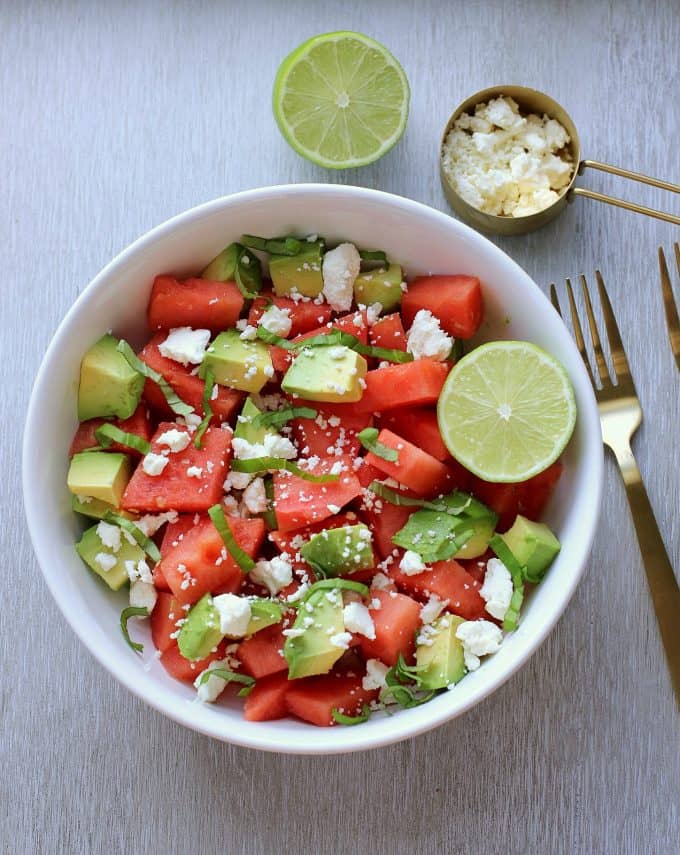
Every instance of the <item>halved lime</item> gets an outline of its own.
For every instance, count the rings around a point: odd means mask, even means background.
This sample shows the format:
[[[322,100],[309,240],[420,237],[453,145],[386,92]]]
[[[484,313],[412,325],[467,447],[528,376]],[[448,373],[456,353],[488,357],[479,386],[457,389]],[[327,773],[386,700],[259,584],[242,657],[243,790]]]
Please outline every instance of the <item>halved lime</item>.
[[[289,143],[299,154],[321,166],[337,169],[361,166],[373,162],[387,152],[401,138],[407,121],[410,95],[408,82],[401,66],[390,52],[378,42],[360,33],[341,31],[316,36],[303,43],[284,60],[277,73],[273,93],[273,111],[281,132]]]
[[[576,406],[572,387],[564,367],[539,347],[524,341],[500,341],[479,346],[461,359],[447,377],[438,402],[438,423],[443,440],[451,453],[461,464],[486,481],[511,483],[525,480],[542,471],[557,459],[570,439],[576,421]]]

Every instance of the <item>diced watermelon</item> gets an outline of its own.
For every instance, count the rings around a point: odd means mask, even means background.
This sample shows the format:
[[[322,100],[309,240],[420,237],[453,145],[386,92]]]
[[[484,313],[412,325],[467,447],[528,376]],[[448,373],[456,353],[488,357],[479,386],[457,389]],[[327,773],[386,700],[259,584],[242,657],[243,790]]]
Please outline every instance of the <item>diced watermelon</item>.
[[[378,442],[397,452],[399,460],[392,462],[370,451],[366,456],[367,462],[415,492],[418,496],[431,497],[441,494],[446,488],[449,478],[449,472],[446,466],[431,455],[399,436],[383,428],[378,435]]]
[[[178,545],[189,531],[201,522],[205,521],[206,517],[201,515],[198,519],[196,514],[179,514],[176,521],[168,523],[164,530],[160,548],[161,555],[164,556],[170,552],[172,548]]]
[[[318,416],[314,419],[293,419],[292,424],[294,437],[302,456],[309,457],[313,456],[326,457],[334,455],[337,448],[343,455],[357,456],[362,446],[357,438],[358,433],[371,424],[372,418],[370,414],[355,413],[348,413],[341,418],[322,409],[317,409]]]
[[[365,377],[366,387],[360,401],[350,406],[356,410],[373,414],[400,407],[411,407],[432,405],[437,402],[450,368],[448,363],[436,362],[430,359],[421,359],[405,363],[392,365],[367,372]]]
[[[353,511],[337,514],[320,522],[305,527],[292,532],[285,532],[278,530],[271,531],[268,536],[270,541],[274,543],[277,548],[280,552],[287,552],[292,555],[297,551],[290,543],[295,539],[300,538],[305,541],[309,539],[312,535],[324,530],[336,528],[348,525],[354,525],[360,522],[358,515]]]
[[[256,326],[270,301],[280,309],[288,309],[290,318],[292,323],[291,330],[287,338],[292,338],[319,328],[330,320],[332,312],[331,306],[325,302],[320,304],[310,301],[296,301],[291,298],[270,293],[262,293],[252,302],[248,317],[248,324]]]
[[[381,498],[377,497],[369,502],[364,503],[368,506],[361,513],[372,531],[374,542],[382,558],[386,558],[394,552],[395,546],[392,542],[393,535],[403,527],[416,508],[399,506],[390,503]]]
[[[480,282],[477,277],[462,275],[435,275],[417,278],[409,284],[407,292],[403,294],[401,305],[402,318],[407,328],[411,326],[418,311],[426,308],[439,319],[442,328],[456,338],[469,339],[476,333],[482,321],[484,308]]]
[[[397,569],[397,564],[388,570],[389,577],[393,578],[399,588],[407,593],[424,598],[434,595],[441,600],[448,601],[448,610],[469,620],[485,617],[485,602],[479,593],[480,584],[454,558],[432,564],[430,569],[418,574],[408,576]]]
[[[365,457],[361,458],[357,458],[361,462],[354,470],[363,488],[364,487],[368,487],[372,481],[385,479],[384,473],[379,470],[366,461]]]
[[[273,476],[275,509],[279,530],[286,532],[319,522],[335,514],[347,504],[362,493],[362,487],[357,477],[353,473],[350,465],[350,471],[341,473],[337,481],[322,484],[310,482],[284,471],[276,471]],[[322,459],[311,471],[315,474],[328,473],[335,462],[351,460],[351,458]]]
[[[152,640],[157,649],[164,652],[175,643],[175,638],[170,637],[178,631],[177,622],[186,616],[185,611],[181,608],[181,604],[169,593],[162,591],[158,593],[156,603],[150,617],[150,624]]]
[[[283,647],[286,640],[282,633],[285,624],[281,623],[263,629],[240,643],[236,655],[242,664],[244,672],[258,680],[268,676],[288,669],[288,664],[283,655]]]
[[[161,663],[172,677],[185,682],[193,682],[200,673],[212,662],[219,659],[223,659],[225,655],[225,642],[223,641],[218,646],[216,652],[210,654],[205,659],[196,661],[191,661],[185,658],[180,652],[176,642],[162,652],[160,659]]]
[[[272,361],[272,365],[275,371],[279,374],[284,374],[287,370],[292,362],[293,357],[291,351],[285,349],[272,344],[269,348],[270,357]]]
[[[436,411],[432,409],[420,408],[400,408],[386,413],[381,417],[380,426],[388,429],[407,440],[442,462],[447,462],[452,459],[439,430]]]
[[[287,715],[287,708],[285,698],[290,683],[286,672],[272,674],[258,681],[246,698],[244,706],[244,719],[251,721],[260,721],[280,719]]]
[[[318,726],[331,726],[336,724],[331,713],[335,709],[349,716],[357,715],[365,704],[377,698],[378,690],[366,691],[362,686],[362,677],[330,674],[293,681],[285,696],[287,708],[292,715]]]
[[[196,329],[202,328],[217,332],[235,326],[244,305],[244,299],[234,282],[219,282],[196,278],[180,281],[171,276],[164,275],[155,277],[148,307],[148,321],[151,330],[168,329],[187,326]]]
[[[459,560],[459,562],[470,576],[481,585],[483,584],[488,560],[495,557],[494,553],[489,549],[483,555],[473,559]]]
[[[296,336],[295,341],[301,341],[314,336],[327,334],[333,330],[339,330],[348,333],[352,335],[364,344],[368,344],[368,326],[366,310],[363,310],[338,317],[329,324],[312,329],[301,335]]]
[[[147,441],[151,440],[152,432],[152,426],[150,416],[147,408],[144,404],[140,404],[131,416],[123,420],[117,419],[110,422],[124,432],[134,434]],[[92,448],[99,445],[94,433],[101,425],[109,421],[102,418],[93,418],[80,423],[70,447],[69,457],[88,448]],[[128,453],[134,456],[140,456],[136,450],[115,442],[107,449],[114,452]]]
[[[369,328],[369,341],[371,345],[384,348],[406,351],[406,336],[400,314],[395,312],[379,319],[373,326]]]
[[[558,460],[545,470],[527,481],[511,484],[494,484],[472,476],[470,488],[476,497],[494,510],[499,516],[498,530],[504,531],[512,525],[517,514],[521,514],[533,520],[539,520],[560,478],[564,465]]]
[[[171,452],[167,457],[168,462],[160,475],[152,476],[143,471],[143,461],[136,468],[125,490],[121,504],[124,509],[155,513],[172,509],[181,512],[205,511],[220,500],[223,494],[223,486],[231,453],[231,431],[213,427],[204,432],[201,449],[197,449],[192,441],[181,452]],[[172,429],[188,432],[187,428],[168,422],[161,422],[152,440],[152,453],[159,454],[168,447],[159,445],[158,440],[163,433]],[[189,477],[186,471],[193,467],[200,470],[200,477]]]
[[[361,636],[361,649],[366,659],[375,658],[389,666],[396,665],[400,652],[408,663],[413,660],[415,648],[415,635],[421,623],[420,614],[420,604],[407,595],[380,590],[371,590],[371,600],[379,599],[380,605],[379,609],[372,606],[368,608],[375,627],[375,640]]]
[[[162,557],[160,567],[175,597],[183,604],[197,602],[205,593],[235,591],[239,589],[243,581],[243,573],[226,549],[221,537],[210,519],[206,517],[185,534],[183,538]],[[244,519],[227,516],[227,523],[237,543],[252,559],[259,554],[265,535],[265,524],[261,518]]]

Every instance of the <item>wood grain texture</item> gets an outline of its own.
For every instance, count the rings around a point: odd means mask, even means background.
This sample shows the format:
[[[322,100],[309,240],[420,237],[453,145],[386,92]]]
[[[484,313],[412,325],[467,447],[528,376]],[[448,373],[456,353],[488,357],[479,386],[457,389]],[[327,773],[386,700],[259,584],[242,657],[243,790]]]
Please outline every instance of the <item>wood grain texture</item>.
[[[610,459],[600,529],[588,572],[557,628],[522,672],[472,712],[430,734],[377,752],[333,758],[278,757],[223,745],[183,729],[141,704],[95,665],[53,604],[31,551],[20,499],[20,427],[38,362],[59,320],[88,281],[113,255],[153,225],[196,203],[233,191],[272,183],[322,181],[363,184],[408,196],[447,210],[437,177],[437,143],[452,107],[474,90],[505,81],[535,85],[564,103],[580,129],[584,155],[680,182],[677,47],[680,41],[679,2],[549,2],[510,0],[487,2],[217,2],[6,2],[0,4],[0,235],[3,400],[0,652],[0,850],[9,853],[355,853],[675,853],[679,851],[680,731],[624,491]],[[634,446],[672,559],[680,567],[679,380],[666,339],[656,268],[656,246],[679,238],[679,229],[580,199],[556,222],[532,236],[498,241],[541,284],[601,268],[617,312],[646,416]],[[330,174],[298,158],[277,134],[269,107],[272,78],[283,55],[311,34],[342,28],[366,31],[393,48],[412,84],[412,111],[404,140],[380,162],[362,170]],[[593,174],[587,184],[679,212],[677,198]]]

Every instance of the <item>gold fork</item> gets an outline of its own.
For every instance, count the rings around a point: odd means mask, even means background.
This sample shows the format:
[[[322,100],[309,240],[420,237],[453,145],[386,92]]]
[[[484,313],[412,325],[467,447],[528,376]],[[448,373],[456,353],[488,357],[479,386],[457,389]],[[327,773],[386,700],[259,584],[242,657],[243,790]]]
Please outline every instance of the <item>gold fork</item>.
[[[674,299],[671,281],[663,249],[659,247],[658,252],[661,281],[665,312],[671,346],[678,367],[680,370],[680,322],[677,307]],[[675,260],[678,271],[680,275],[680,245],[675,241],[674,247]]]
[[[598,388],[586,349],[570,279],[565,280],[576,343],[593,385],[598,405],[604,442],[614,454],[622,474],[642,556],[664,648],[677,701],[680,705],[680,591],[667,553],[638,467],[630,447],[630,440],[642,421],[642,412],[622,343],[617,323],[600,272],[596,270],[596,278],[606,329],[616,382],[612,381],[604,356],[585,276],[580,277],[586,311],[599,379]],[[553,306],[562,316],[555,286],[551,284],[550,291]]]

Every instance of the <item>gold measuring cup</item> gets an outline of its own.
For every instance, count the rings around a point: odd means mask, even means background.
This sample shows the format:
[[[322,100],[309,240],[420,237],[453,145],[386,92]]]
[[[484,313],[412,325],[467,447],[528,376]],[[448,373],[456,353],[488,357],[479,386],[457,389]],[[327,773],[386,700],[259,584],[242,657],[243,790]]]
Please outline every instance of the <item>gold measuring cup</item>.
[[[577,130],[571,118],[561,105],[544,93],[527,87],[509,85],[490,87],[471,96],[458,106],[447,122],[440,145],[440,176],[444,192],[451,207],[461,218],[481,231],[502,235],[517,235],[538,229],[556,217],[575,196],[583,196],[676,224],[680,225],[680,217],[574,185],[577,177],[587,168],[596,169],[676,193],[680,193],[680,186],[644,175],[596,161],[580,159],[580,145]],[[522,113],[546,114],[560,122],[566,130],[570,138],[567,148],[575,167],[570,183],[559,198],[547,208],[533,214],[519,217],[491,215],[473,207],[460,196],[451,184],[443,166],[443,147],[447,136],[457,118],[463,113],[474,112],[474,107],[501,95],[512,97],[517,103]]]

